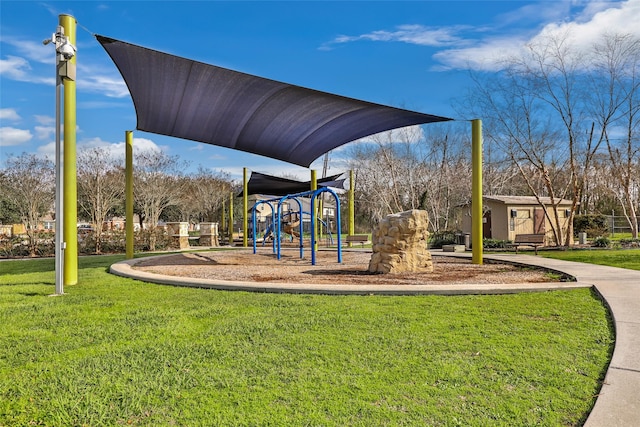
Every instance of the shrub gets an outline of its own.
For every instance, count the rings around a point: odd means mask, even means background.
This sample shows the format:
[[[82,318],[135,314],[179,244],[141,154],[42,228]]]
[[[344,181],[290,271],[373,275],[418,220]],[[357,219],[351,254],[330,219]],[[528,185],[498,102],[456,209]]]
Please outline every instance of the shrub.
[[[593,241],[592,246],[595,247],[602,248],[606,248],[610,246],[611,244],[611,240],[606,237],[598,237]]]
[[[154,234],[155,236],[155,250],[164,250],[168,248],[170,244],[170,237],[163,228],[155,228],[154,230],[144,229],[135,233],[134,246],[136,251],[147,251],[150,249],[150,245],[151,235]]]
[[[440,249],[444,245],[453,244],[457,244],[457,234],[460,234],[460,232],[455,230],[446,230],[444,231],[434,232],[430,234],[429,241],[429,247],[435,249]]]
[[[29,250],[28,245],[24,243],[24,238],[18,235],[6,238],[0,239],[0,257],[6,258],[17,257],[24,257],[29,255]]]
[[[506,248],[508,242],[510,241],[502,240],[485,238],[484,240],[483,238],[483,247],[486,249],[491,249]]]
[[[626,248],[636,248],[640,247],[640,239],[626,238],[622,238],[624,239],[620,239],[619,244],[620,242],[621,247]]]
[[[586,232],[589,238],[595,238],[607,235],[608,231],[607,221],[605,216],[600,214],[593,215],[576,215],[574,218],[574,233]]]

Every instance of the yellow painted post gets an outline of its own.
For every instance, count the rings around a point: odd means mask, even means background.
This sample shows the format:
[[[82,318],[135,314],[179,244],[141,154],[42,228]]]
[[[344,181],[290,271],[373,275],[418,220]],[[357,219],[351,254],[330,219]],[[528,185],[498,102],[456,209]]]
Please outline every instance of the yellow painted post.
[[[355,214],[354,201],[355,197],[354,182],[354,171],[350,169],[349,176],[349,181],[348,204],[348,214],[349,218],[348,227],[348,235],[355,235]],[[348,246],[352,247],[353,243],[349,242]]]
[[[226,201],[223,197],[222,204],[221,224],[220,232],[222,237],[224,236],[223,232],[224,233],[226,229]]]
[[[133,131],[125,131],[125,138],[126,143],[125,152],[125,222],[126,244],[126,259],[134,259],[134,220],[133,216],[134,198],[134,193],[133,189],[134,185],[133,180]]]
[[[472,232],[472,263],[480,265],[483,264],[483,197],[482,188],[483,184],[482,179],[483,156],[482,139],[482,122],[479,118],[472,120],[472,206],[471,210]]]
[[[233,235],[234,230],[233,229],[234,223],[233,219],[234,215],[233,214],[233,202],[234,196],[233,192],[230,192],[229,205],[229,217],[228,234],[228,238],[229,246],[232,246],[234,242]]]
[[[243,169],[243,247],[248,247],[248,171],[245,166]]]
[[[311,224],[314,230],[313,235],[316,236],[316,241],[311,243],[314,244],[314,250],[318,250],[318,241],[317,243],[318,229],[317,225],[318,219],[318,211],[314,212],[316,221],[315,222]],[[313,191],[317,190],[317,174],[316,170],[311,170],[311,191]],[[300,219],[301,221],[302,219],[302,214]],[[316,208],[317,210],[317,206],[316,204]]]
[[[77,183],[76,160],[76,83],[74,78],[63,78],[64,90],[63,115],[63,130],[64,134],[63,145],[63,181],[64,239],[66,246],[64,253],[64,285],[77,285],[78,277],[78,246],[77,223]],[[69,43],[76,46],[76,21],[73,16],[62,14],[59,17],[59,25],[64,28],[64,33],[68,38]],[[75,55],[67,61],[68,75],[75,76],[76,60],[77,56]],[[96,224],[97,227],[103,224]]]

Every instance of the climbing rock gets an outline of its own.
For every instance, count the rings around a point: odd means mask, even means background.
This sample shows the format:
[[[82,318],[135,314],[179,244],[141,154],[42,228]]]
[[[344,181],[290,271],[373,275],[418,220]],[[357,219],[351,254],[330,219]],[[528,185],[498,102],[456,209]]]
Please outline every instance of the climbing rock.
[[[369,263],[368,271],[382,273],[425,272],[433,272],[431,253],[427,250],[428,236],[428,215],[426,211],[420,210],[410,210],[404,212],[388,215],[373,231],[372,235],[373,253]]]

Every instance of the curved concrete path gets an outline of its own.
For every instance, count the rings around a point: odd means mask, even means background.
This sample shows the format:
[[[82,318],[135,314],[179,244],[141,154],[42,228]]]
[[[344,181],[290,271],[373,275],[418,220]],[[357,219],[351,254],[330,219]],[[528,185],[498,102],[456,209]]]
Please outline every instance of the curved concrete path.
[[[110,272],[114,274],[154,283],[225,290],[237,290],[267,292],[342,294],[379,294],[396,295],[419,294],[490,294],[524,292],[583,287],[594,287],[606,303],[612,314],[616,337],[614,352],[601,390],[595,404],[584,426],[589,427],[627,427],[640,426],[640,271],[549,259],[527,255],[502,254],[483,257],[486,259],[541,267],[565,273],[576,278],[576,282],[534,284],[445,286],[439,285],[381,286],[327,284],[321,285],[239,282],[204,279],[185,278],[155,274],[134,270],[131,266],[145,258],[124,261],[111,265]],[[458,254],[453,253],[445,256],[469,257],[471,254]],[[442,255],[434,251],[434,256]]]

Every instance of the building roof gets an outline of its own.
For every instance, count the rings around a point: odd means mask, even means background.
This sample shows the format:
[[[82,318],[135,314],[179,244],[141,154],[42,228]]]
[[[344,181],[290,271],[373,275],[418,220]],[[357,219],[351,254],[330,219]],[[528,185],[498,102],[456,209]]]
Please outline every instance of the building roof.
[[[495,195],[491,196],[483,196],[483,199],[485,202],[490,201],[498,202],[502,203],[506,205],[539,205],[538,199],[533,196],[506,196]],[[559,205],[571,205],[573,201],[565,199],[556,199],[555,202]],[[540,200],[546,205],[551,205],[552,203],[550,197],[540,197]]]

